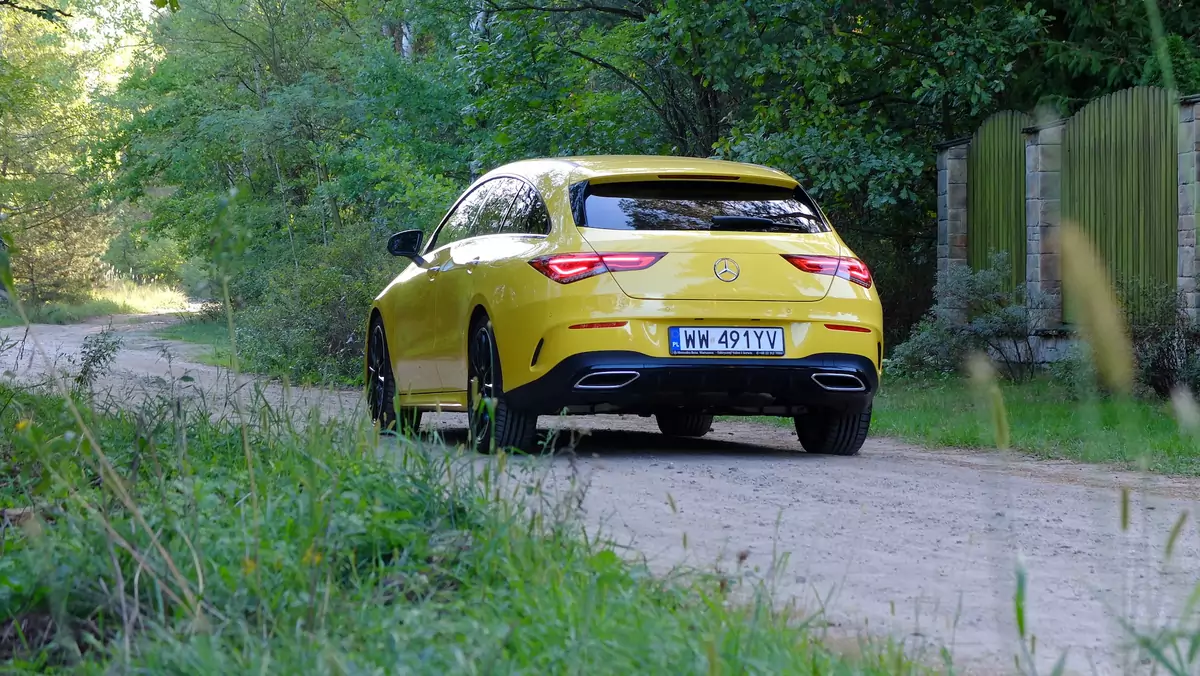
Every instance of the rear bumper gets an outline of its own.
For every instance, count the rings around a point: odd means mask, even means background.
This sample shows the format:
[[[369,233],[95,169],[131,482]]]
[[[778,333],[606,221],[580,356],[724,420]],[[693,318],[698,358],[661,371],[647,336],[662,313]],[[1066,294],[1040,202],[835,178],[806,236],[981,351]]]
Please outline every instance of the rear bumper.
[[[628,351],[605,351],[576,354],[561,361],[541,377],[505,393],[511,405],[539,414],[578,413],[618,413],[645,414],[675,409],[719,415],[795,415],[811,408],[851,409],[869,404],[878,388],[878,376],[873,362],[865,356],[827,353],[796,359],[729,358],[661,358]]]

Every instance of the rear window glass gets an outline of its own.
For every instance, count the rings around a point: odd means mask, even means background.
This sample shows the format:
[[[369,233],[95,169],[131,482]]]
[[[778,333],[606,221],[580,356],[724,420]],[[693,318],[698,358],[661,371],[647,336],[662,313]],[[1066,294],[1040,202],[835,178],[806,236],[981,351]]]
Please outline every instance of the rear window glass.
[[[828,230],[815,205],[802,190],[751,184],[736,184],[712,181],[651,181],[610,183],[587,186],[574,194],[582,197],[582,208],[576,205],[575,213],[580,226],[600,229],[651,231],[710,230],[717,231],[818,233]]]

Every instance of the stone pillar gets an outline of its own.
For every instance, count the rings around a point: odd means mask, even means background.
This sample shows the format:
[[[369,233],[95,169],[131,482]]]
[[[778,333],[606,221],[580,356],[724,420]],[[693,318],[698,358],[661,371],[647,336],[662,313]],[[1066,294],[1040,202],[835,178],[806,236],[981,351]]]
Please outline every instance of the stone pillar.
[[[1178,143],[1178,194],[1177,289],[1183,294],[1188,314],[1194,320],[1200,318],[1200,295],[1197,291],[1196,207],[1200,191],[1200,119],[1200,95],[1183,98],[1180,103]]]
[[[1062,140],[1065,120],[1026,129],[1026,225],[1027,235],[1026,288],[1033,315],[1033,324],[1038,331],[1053,331],[1062,327],[1062,293],[1061,256],[1058,233],[1060,223],[1061,201]]]
[[[966,138],[944,144],[939,149],[937,160],[938,183],[937,206],[938,229],[937,252],[938,261],[937,268],[939,278],[943,276],[952,265],[965,265],[967,261],[967,160],[970,139]]]

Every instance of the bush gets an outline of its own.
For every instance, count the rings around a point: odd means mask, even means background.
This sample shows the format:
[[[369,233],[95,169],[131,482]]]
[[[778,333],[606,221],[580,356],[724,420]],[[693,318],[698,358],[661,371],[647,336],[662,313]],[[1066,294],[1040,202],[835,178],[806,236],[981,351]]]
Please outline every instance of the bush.
[[[158,283],[168,285],[176,285],[182,282],[180,272],[184,261],[179,244],[175,240],[162,236],[150,238],[142,236],[126,228],[111,240],[102,260],[109,265],[122,276],[141,284]]]
[[[367,314],[373,300],[397,271],[395,260],[386,254],[376,238],[367,233],[346,233],[321,249],[321,254],[308,257],[314,263],[297,271],[292,265],[279,266],[270,271],[263,294],[250,305],[237,312],[236,333],[238,352],[254,370],[288,375],[299,380],[336,381],[354,381],[361,378]]]
[[[1118,291],[1129,327],[1136,367],[1136,378],[1140,387],[1161,397],[1166,397],[1175,386],[1189,383],[1189,374],[1193,369],[1197,351],[1200,346],[1195,327],[1187,313],[1184,296],[1172,285],[1140,283],[1125,284]],[[1193,385],[1200,383],[1192,380]]]
[[[101,217],[85,213],[77,219],[67,214],[57,214],[33,227],[17,224],[14,228],[15,251],[11,263],[17,294],[23,301],[35,304],[54,302],[74,303],[87,299],[91,291],[101,283],[103,277],[100,259],[106,248],[109,235],[107,222]]]
[[[179,270],[180,284],[185,294],[191,299],[212,299],[219,298],[222,292],[219,286],[213,282],[210,267],[202,258],[194,257],[186,260],[182,263]]]
[[[971,349],[962,338],[960,332],[954,330],[949,323],[938,319],[935,312],[931,312],[914,327],[908,340],[896,347],[888,363],[888,374],[897,377],[929,378],[948,375],[957,371]]]
[[[1075,398],[1081,398],[1088,394],[1096,391],[1098,382],[1095,369],[1085,346],[1076,342],[1067,352],[1066,356],[1050,364],[1049,369],[1050,374],[1055,382],[1060,384]]]
[[[896,348],[890,361],[895,375],[921,377],[951,374],[957,371],[971,352],[985,352],[998,362],[1007,378],[1025,379],[1033,375],[1035,360],[1030,337],[1035,328],[1030,306],[1036,309],[1038,303],[1028,303],[1023,285],[1011,289],[1012,268],[1006,253],[994,253],[987,268],[977,271],[965,266],[952,266],[947,273],[938,273],[937,300],[931,311],[914,329],[909,339]]]

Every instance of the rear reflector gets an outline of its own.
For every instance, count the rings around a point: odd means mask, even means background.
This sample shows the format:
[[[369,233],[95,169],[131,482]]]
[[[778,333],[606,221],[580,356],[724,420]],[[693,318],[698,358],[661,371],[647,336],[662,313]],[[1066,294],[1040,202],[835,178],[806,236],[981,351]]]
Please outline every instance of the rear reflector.
[[[799,270],[813,274],[830,275],[845,279],[866,288],[870,288],[872,284],[872,276],[866,264],[859,259],[851,257],[842,257],[811,255],[795,255],[783,254],[784,258]]]
[[[870,333],[871,329],[866,327],[838,324],[827,324],[823,325],[828,329],[842,331],[862,333]]]
[[[626,321],[619,321],[615,322],[607,322],[589,323],[572,325],[568,328],[572,329],[587,329],[610,328],[619,328],[624,327],[629,323]]]
[[[528,263],[537,270],[554,281],[563,284],[570,283],[607,272],[633,271],[647,269],[664,257],[665,253],[574,253],[548,256],[532,260]]]

